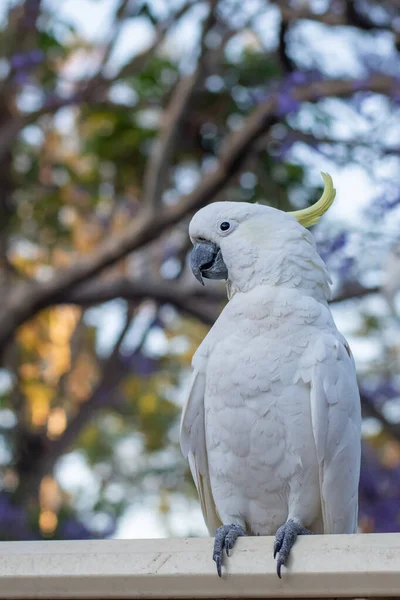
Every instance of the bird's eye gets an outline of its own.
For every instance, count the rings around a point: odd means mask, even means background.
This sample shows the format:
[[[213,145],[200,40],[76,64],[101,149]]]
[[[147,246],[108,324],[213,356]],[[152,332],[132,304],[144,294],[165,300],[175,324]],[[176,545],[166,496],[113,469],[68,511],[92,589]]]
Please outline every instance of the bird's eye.
[[[229,222],[225,221],[220,224],[220,230],[225,232],[229,230],[231,226]]]

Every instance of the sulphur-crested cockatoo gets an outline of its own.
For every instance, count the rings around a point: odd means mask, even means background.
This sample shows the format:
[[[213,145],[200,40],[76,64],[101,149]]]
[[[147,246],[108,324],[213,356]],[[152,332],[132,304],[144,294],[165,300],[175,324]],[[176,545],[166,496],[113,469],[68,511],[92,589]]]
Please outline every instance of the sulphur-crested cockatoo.
[[[223,551],[228,555],[239,535],[275,535],[274,553],[279,577],[297,535],[315,533],[354,533],[357,526],[361,415],[354,361],[348,344],[336,328],[329,308],[330,278],[323,262],[317,253],[313,237],[305,227],[313,225],[332,203],[335,195],[331,178],[323,173],[325,188],[321,199],[312,207],[291,214],[263,205],[240,202],[218,202],[201,209],[191,220],[189,231],[194,246],[190,265],[197,279],[226,279],[229,301],[193,357],[193,374],[181,423],[181,447],[188,460],[198,492],[205,521],[211,535],[215,534],[214,559],[220,576]]]

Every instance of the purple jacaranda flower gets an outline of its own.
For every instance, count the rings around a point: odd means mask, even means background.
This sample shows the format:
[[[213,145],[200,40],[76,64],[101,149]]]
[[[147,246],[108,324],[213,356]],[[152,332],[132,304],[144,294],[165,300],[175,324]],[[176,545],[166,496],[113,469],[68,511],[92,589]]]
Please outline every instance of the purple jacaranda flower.
[[[15,83],[18,85],[23,85],[29,82],[29,75],[26,70],[21,70],[16,72],[13,78]]]
[[[295,71],[289,75],[287,79],[291,82],[296,85],[301,85],[307,83],[307,74],[304,72],[299,71]]]
[[[7,540],[32,540],[39,539],[39,534],[31,529],[28,518],[26,509],[15,502],[10,494],[6,492],[0,492],[0,539]]]
[[[349,275],[355,264],[355,258],[352,256],[345,256],[341,261],[338,269],[338,273],[343,277],[347,277]]]
[[[39,64],[43,61],[45,56],[42,50],[40,49],[34,49],[28,54],[29,60],[32,64]]]
[[[336,252],[341,249],[346,245],[348,239],[348,235],[347,232],[342,232],[334,238],[331,244],[330,250],[332,254],[333,253]]]
[[[366,442],[363,445],[362,459],[359,490],[360,518],[368,518],[372,523],[372,527],[375,532],[392,532],[400,530],[400,467],[390,468],[384,467]]]
[[[13,69],[20,69],[26,66],[27,62],[27,57],[25,54],[19,53],[15,53],[17,54],[12,55],[10,59],[10,64]]]
[[[293,112],[297,112],[301,105],[299,101],[294,98],[289,94],[279,93],[276,98],[276,103],[275,114],[280,117],[284,116]]]

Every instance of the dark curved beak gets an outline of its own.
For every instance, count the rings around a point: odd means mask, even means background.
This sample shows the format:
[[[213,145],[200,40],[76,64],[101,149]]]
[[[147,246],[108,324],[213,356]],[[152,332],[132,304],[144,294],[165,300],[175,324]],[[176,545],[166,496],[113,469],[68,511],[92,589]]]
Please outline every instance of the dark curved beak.
[[[196,243],[192,251],[190,258],[190,265],[193,273],[197,280],[203,285],[204,285],[203,277],[210,279],[228,279],[228,270],[223,260],[220,248],[214,243],[205,241],[203,242]]]

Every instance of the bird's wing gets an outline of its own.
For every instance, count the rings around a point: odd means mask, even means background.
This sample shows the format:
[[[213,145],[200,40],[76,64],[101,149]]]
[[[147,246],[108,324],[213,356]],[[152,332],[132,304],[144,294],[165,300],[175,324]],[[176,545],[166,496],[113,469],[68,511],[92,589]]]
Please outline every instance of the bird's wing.
[[[211,535],[215,535],[215,530],[222,524],[217,514],[211,488],[209,473],[205,434],[204,394],[205,392],[205,373],[195,369],[189,386],[187,399],[183,410],[181,422],[180,438],[181,448],[184,456],[188,459],[191,471],[198,493],[205,522]]]
[[[352,533],[356,531],[358,514],[358,491],[361,449],[360,444],[361,417],[360,400],[356,377],[354,362],[347,342],[338,333],[334,335],[323,335],[318,342],[315,349],[316,355],[311,380],[311,410],[313,430],[315,440],[320,472],[320,492],[325,533]]]

